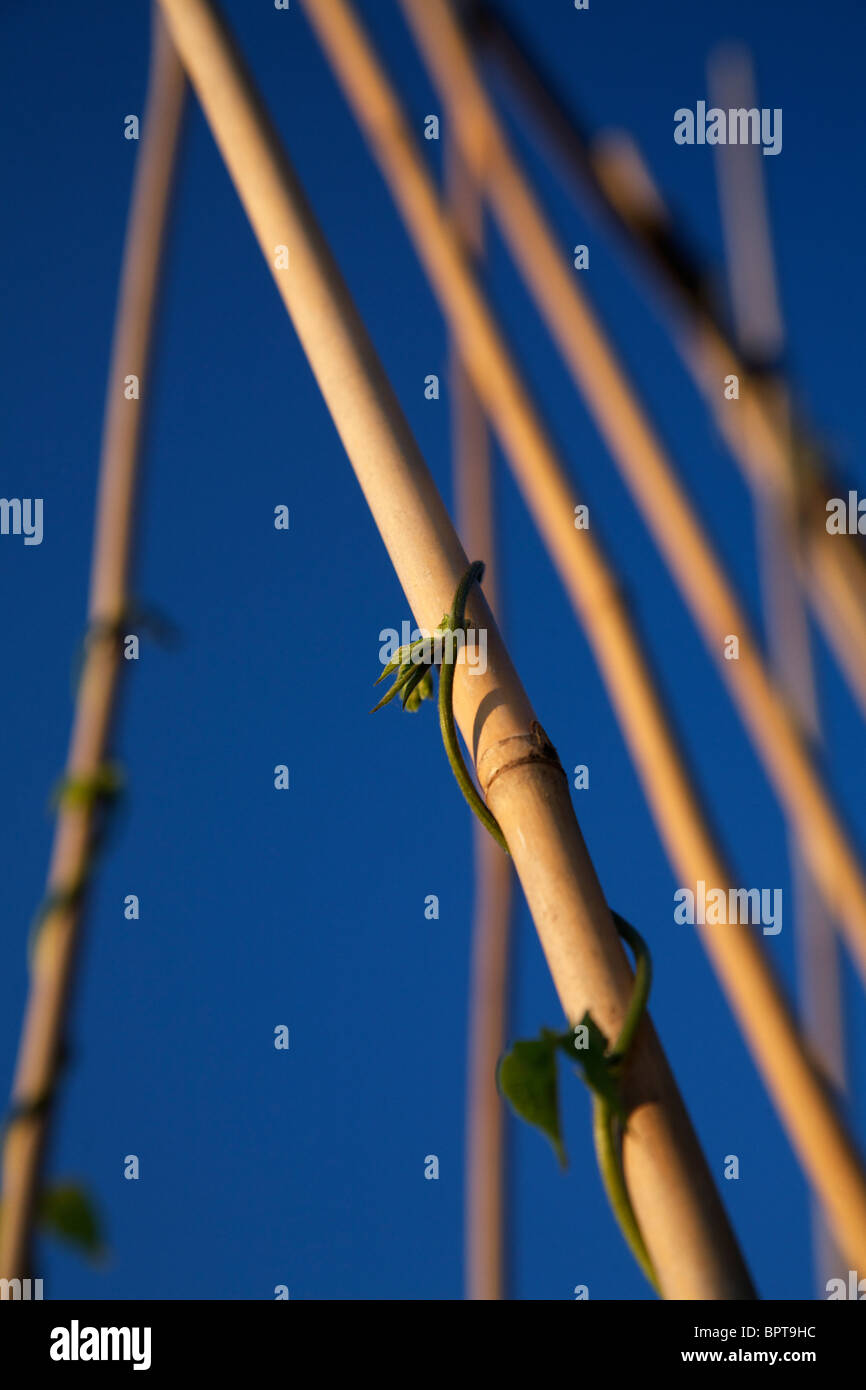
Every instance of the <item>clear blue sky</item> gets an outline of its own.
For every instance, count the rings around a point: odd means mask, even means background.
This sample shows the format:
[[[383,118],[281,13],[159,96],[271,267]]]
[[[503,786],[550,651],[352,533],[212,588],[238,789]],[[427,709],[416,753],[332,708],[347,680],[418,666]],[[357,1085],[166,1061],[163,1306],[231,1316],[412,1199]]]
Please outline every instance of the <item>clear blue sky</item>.
[[[176,621],[184,640],[173,652],[147,644],[127,679],[115,750],[130,784],[91,902],[51,1172],[85,1179],[103,1210],[112,1256],[101,1270],[46,1244],[38,1260],[48,1297],[269,1299],[280,1282],[297,1298],[451,1299],[462,1296],[463,1082],[471,885],[470,822],[443,755],[434,716],[368,715],[381,629],[411,616],[212,140],[194,103],[190,107],[152,388],[135,592]],[[51,834],[47,796],[63,765],[71,712],[71,669],[84,618],[102,403],[135,144],[123,140],[123,117],[143,110],[149,22],[147,4],[52,3],[6,7],[0,24],[7,135],[4,147],[3,495],[44,497],[43,545],[0,536],[5,677],[0,688],[0,771],[6,812],[0,844],[5,968],[0,975],[0,1078],[8,1086],[25,993],[25,935],[42,890]],[[721,258],[711,149],[675,145],[672,112],[706,97],[705,58],[717,39],[744,38],[756,52],[761,105],[784,108],[784,151],[766,164],[792,359],[808,402],[852,486],[865,487],[866,393],[862,390],[863,10],[854,0],[702,6],[595,1],[579,15],[566,0],[535,0],[529,24],[558,81],[595,122],[631,130],[702,248]],[[722,1193],[764,1296],[813,1297],[806,1188],[694,935],[672,922],[673,880],[591,657],[503,464],[498,471],[506,635],[530,694],[566,766],[590,764],[591,788],[573,796],[608,899],[650,938],[656,966],[653,1013],[717,1178],[726,1154],[739,1154],[742,1176]],[[447,336],[397,216],[298,7],[234,0],[226,9],[440,487],[450,499],[449,399],[424,400],[424,376],[447,371]],[[717,676],[494,234],[487,280],[536,394],[625,582],[741,884],[789,889],[784,823]],[[669,343],[615,251],[569,202],[528,140],[519,137],[564,246],[591,244],[586,287],[608,322],[757,625],[760,612],[749,497]],[[593,1298],[643,1298],[646,1289],[607,1213],[592,1157],[587,1093],[563,1077],[570,1169],[564,1177],[538,1134],[510,1125],[513,1296],[565,1300],[584,1282]],[[817,644],[828,777],[861,845],[866,844],[862,726],[821,641]],[[424,115],[441,111],[392,0],[364,0],[361,10],[421,132]],[[561,1017],[529,917],[521,903],[516,928],[511,1036],[530,1035]],[[846,970],[852,1089],[862,1094],[866,1009]],[[787,983],[794,983],[791,912],[766,947]],[[273,790],[276,763],[290,765],[291,791]],[[140,921],[123,920],[125,894],[141,896]],[[278,502],[291,507],[290,532],[272,529]],[[273,1028],[290,1026],[290,1052],[274,1051]],[[140,1155],[141,1180],[123,1180],[127,1153]],[[424,920],[427,893],[441,897],[440,921]],[[423,1180],[427,1153],[439,1155],[440,1181]],[[862,1101],[852,1120],[866,1142]]]

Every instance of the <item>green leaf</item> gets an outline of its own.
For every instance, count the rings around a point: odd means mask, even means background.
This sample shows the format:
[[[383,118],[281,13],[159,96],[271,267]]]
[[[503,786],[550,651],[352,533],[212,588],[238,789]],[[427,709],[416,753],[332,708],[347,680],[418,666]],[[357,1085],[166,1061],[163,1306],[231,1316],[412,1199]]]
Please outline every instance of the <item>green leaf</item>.
[[[556,1052],[561,1043],[560,1036],[544,1028],[540,1040],[517,1041],[500,1061],[498,1071],[498,1084],[502,1093],[519,1116],[542,1131],[550,1141],[562,1168],[567,1165],[561,1131],[556,1063]]]
[[[393,684],[370,712],[376,712],[390,702],[400,691],[406,680],[411,669],[404,666],[401,666]]]
[[[403,709],[413,712],[418,709],[422,700],[431,697],[433,692],[432,681],[428,680],[431,664],[427,662],[413,660],[413,654],[417,648],[421,647],[426,639],[422,638],[412,644],[401,647],[374,684],[379,684],[386,675],[396,673],[393,684],[370,712],[376,712],[385,706],[399,693]]]
[[[403,708],[409,712],[416,712],[424,699],[432,698],[433,692],[432,678],[429,669],[423,675],[421,680],[415,689],[405,698]]]
[[[385,667],[374,683],[375,685],[379,684],[395,671],[397,670],[400,664],[399,658],[395,657]]]
[[[98,1218],[93,1203],[84,1188],[72,1181],[53,1183],[42,1192],[38,1207],[38,1224],[43,1231],[73,1246],[91,1259],[99,1257],[104,1251],[103,1239]]]
[[[581,1071],[584,1082],[598,1096],[609,1103],[614,1113],[625,1123],[626,1115],[620,1091],[617,1069],[613,1067],[607,1055],[608,1040],[587,1010],[576,1029],[563,1037],[563,1047],[570,1059],[576,1062]],[[578,1028],[586,1028],[586,1047],[578,1046]]]
[[[624,1122],[626,1117],[619,1084],[619,1068],[607,1057],[608,1040],[587,1011],[578,1026],[564,1033],[542,1028],[540,1039],[516,1042],[499,1063],[498,1082],[501,1091],[519,1116],[543,1131],[550,1140],[563,1168],[566,1162],[561,1130],[556,1062],[557,1052],[563,1052],[576,1067],[588,1088],[611,1107],[613,1113]]]
[[[429,667],[420,664],[413,668],[402,689],[402,701],[403,709],[407,708],[407,703],[421,686],[429,672]],[[424,695],[419,694],[418,699],[413,702],[411,708],[416,709]]]

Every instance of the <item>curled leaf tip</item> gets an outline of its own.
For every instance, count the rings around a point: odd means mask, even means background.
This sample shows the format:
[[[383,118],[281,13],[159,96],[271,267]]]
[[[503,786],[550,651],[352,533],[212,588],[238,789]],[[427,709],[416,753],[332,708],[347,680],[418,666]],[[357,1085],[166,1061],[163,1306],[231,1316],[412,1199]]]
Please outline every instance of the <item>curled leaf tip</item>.
[[[394,683],[370,712],[376,712],[388,704],[399,692],[402,708],[415,713],[423,700],[432,697],[433,687],[430,673],[433,663],[423,659],[418,650],[429,640],[423,637],[413,643],[400,647],[374,683],[378,685],[382,680],[396,672]]]

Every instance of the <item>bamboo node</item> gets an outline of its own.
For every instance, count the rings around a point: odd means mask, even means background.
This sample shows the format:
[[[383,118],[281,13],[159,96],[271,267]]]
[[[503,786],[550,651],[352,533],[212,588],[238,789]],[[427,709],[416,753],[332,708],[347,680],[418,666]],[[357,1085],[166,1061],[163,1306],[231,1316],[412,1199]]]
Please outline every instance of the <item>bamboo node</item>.
[[[486,800],[492,785],[500,774],[526,764],[545,763],[565,775],[557,752],[538,720],[532,720],[529,733],[509,736],[489,746],[479,759],[476,772]]]

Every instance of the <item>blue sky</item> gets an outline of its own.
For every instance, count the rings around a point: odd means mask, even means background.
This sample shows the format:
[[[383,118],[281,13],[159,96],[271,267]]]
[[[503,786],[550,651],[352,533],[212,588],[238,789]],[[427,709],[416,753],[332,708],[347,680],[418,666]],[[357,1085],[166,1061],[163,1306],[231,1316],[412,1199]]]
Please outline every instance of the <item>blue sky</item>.
[[[99,1200],[112,1253],[99,1270],[46,1243],[38,1258],[48,1297],[264,1299],[286,1283],[293,1298],[448,1299],[461,1297],[464,1070],[472,867],[470,822],[443,755],[434,715],[369,714],[381,630],[411,616],[204,120],[190,103],[154,368],[134,591],[177,623],[182,642],[170,651],[148,644],[127,676],[115,750],[129,783],[91,901],[50,1171],[83,1178]],[[6,924],[0,1007],[2,1085],[11,1076],[26,985],[25,934],[41,894],[51,837],[48,795],[63,766],[71,713],[71,668],[84,621],[102,404],[135,145],[123,139],[124,115],[142,112],[147,66],[149,7],[92,2],[84,12],[59,3],[5,7],[0,58],[7,110],[2,495],[44,498],[44,543],[0,536],[6,676],[0,687],[0,770],[7,806],[0,853]],[[761,104],[784,109],[784,151],[766,165],[791,360],[807,403],[851,487],[865,487],[861,333],[866,297],[861,261],[863,9],[851,1],[694,6],[536,0],[524,21],[562,88],[595,124],[630,129],[695,240],[719,264],[722,248],[711,149],[675,145],[672,112],[706,97],[706,56],[718,39],[745,39],[755,52]],[[566,768],[589,763],[591,788],[573,797],[608,900],[650,939],[655,965],[652,1011],[717,1178],[727,1153],[740,1155],[741,1176],[722,1193],[763,1296],[811,1298],[807,1189],[694,935],[672,922],[673,880],[587,646],[502,461],[496,456],[504,625],[519,671]],[[225,7],[442,492],[451,501],[448,398],[424,400],[424,376],[447,371],[447,334],[403,230],[299,7],[235,1]],[[529,381],[622,578],[741,884],[789,888],[784,822],[713,668],[493,230],[485,279]],[[660,324],[613,245],[570,202],[525,132],[516,135],[564,246],[591,245],[585,286],[606,321],[758,628],[761,622],[750,498]],[[594,1164],[586,1092],[562,1078],[569,1171],[562,1177],[541,1137],[510,1123],[510,1292],[516,1298],[567,1299],[578,1282],[595,1298],[644,1298],[646,1289],[607,1212]],[[866,841],[861,723],[820,638],[815,638],[829,781],[861,847]],[[441,109],[392,0],[365,0],[359,7],[416,124]],[[515,927],[511,1036],[529,1036],[561,1015],[523,903]],[[862,1095],[866,1009],[846,964],[851,1089]],[[791,917],[764,946],[792,989],[794,941]],[[273,790],[275,764],[291,767],[291,791]],[[140,921],[123,919],[125,894],[141,897]],[[127,1153],[140,1155],[140,1181],[122,1178]],[[278,503],[291,508],[289,533],[272,529]],[[439,1155],[440,1181],[423,1180],[426,1154]],[[290,1051],[274,1051],[275,1025],[290,1027]],[[440,920],[424,920],[426,894],[440,895]],[[853,1102],[852,1125],[866,1143],[866,1112]]]

